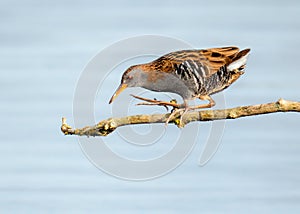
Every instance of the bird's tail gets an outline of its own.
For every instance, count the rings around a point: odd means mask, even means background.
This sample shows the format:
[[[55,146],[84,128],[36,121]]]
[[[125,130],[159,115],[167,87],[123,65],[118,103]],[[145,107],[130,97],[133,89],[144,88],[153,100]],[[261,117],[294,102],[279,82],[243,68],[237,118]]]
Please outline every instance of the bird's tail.
[[[237,54],[232,60],[232,61],[227,67],[228,70],[231,71],[238,71],[243,73],[243,71],[245,67],[247,60],[247,59],[249,55],[250,49],[245,49],[237,53]]]

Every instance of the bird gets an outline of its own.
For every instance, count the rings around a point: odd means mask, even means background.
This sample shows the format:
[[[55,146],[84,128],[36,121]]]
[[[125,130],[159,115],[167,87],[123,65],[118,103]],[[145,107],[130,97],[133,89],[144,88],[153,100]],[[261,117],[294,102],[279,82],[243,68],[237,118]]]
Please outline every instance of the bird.
[[[241,50],[237,47],[233,46],[227,47],[220,47],[205,49],[200,49],[180,50],[168,53],[150,62],[131,66],[123,73],[120,84],[108,103],[111,104],[122,91],[129,87],[140,87],[157,92],[168,92],[175,93],[181,96],[183,100],[182,104],[177,103],[145,98],[134,95],[131,96],[146,102],[139,104],[144,105],[151,105],[170,106],[177,110],[172,112],[166,123],[179,111],[181,115],[180,122],[185,113],[190,110],[194,110],[204,108],[211,108],[216,104],[211,95],[222,91],[227,88],[243,74],[250,50],[249,48]],[[197,98],[201,100],[205,100],[209,103],[193,106],[189,106],[189,101]]]

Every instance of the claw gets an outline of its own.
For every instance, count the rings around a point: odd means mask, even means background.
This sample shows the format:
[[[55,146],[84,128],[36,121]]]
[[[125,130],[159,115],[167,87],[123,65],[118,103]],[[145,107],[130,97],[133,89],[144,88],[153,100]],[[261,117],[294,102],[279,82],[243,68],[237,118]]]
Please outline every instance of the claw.
[[[182,119],[184,115],[187,111],[187,109],[185,108],[180,108],[182,109],[177,108],[173,108],[172,111],[165,124],[166,127],[168,124],[178,112],[180,115],[180,119],[178,125],[175,120],[174,122],[175,124],[180,126],[184,123],[182,123]]]

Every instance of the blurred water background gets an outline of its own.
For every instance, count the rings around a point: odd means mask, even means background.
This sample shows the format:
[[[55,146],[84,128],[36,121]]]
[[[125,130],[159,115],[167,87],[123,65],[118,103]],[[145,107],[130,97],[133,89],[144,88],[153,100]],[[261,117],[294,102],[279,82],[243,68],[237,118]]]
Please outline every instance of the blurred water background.
[[[66,116],[72,126],[72,108],[73,96],[77,81],[85,65],[99,51],[115,42],[128,37],[147,34],[170,36],[186,41],[198,48],[234,45],[252,49],[245,75],[225,92],[227,106],[249,105],[274,101],[281,97],[293,100],[299,100],[299,81],[300,75],[298,66],[300,41],[300,1],[294,1],[198,1],[194,0],[180,1],[67,1],[0,0],[0,122],[1,126],[0,141],[0,213],[78,213],[82,212],[97,213],[300,213],[300,148],[299,115],[295,113],[283,113],[240,119],[226,122],[226,127],[220,148],[212,160],[204,168],[197,165],[209,125],[203,124],[203,128],[195,147],[191,154],[180,167],[163,177],[145,182],[136,182],[120,180],[106,174],[94,167],[83,154],[76,137],[64,137],[59,129],[62,116]],[[111,94],[119,81],[120,70],[107,94]],[[110,115],[97,115],[99,120]],[[107,100],[97,101],[107,106]],[[179,133],[178,129],[174,128],[174,134]],[[111,138],[119,136],[113,134]]]

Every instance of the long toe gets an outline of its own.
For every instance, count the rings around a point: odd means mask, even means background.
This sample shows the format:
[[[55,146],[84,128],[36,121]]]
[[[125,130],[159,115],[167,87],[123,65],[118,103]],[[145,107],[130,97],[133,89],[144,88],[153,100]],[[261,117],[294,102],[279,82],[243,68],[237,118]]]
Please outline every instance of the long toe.
[[[180,118],[180,124],[184,125],[183,122],[183,118],[186,113],[191,109],[187,107],[188,108],[182,109],[184,110],[181,115]]]
[[[173,120],[175,115],[179,113],[180,114],[180,118],[179,123],[183,122],[182,121],[182,117],[184,113],[185,115],[185,109],[184,108],[180,109],[175,109],[172,111],[165,124],[166,127],[170,121]],[[175,123],[176,125],[176,122]]]

